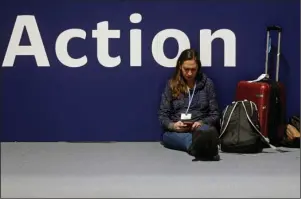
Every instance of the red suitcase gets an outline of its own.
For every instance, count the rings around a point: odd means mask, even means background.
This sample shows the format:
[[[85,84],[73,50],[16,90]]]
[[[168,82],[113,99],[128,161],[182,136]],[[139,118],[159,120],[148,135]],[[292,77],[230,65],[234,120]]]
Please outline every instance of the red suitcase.
[[[267,29],[266,59],[265,64],[265,73],[267,77],[263,79],[256,82],[240,81],[237,86],[235,100],[244,100],[244,99],[252,101],[256,104],[258,109],[260,126],[261,132],[265,137],[269,139],[270,143],[277,146],[281,145],[285,131],[285,122],[286,112],[285,101],[285,90],[284,85],[279,81],[279,69],[280,49],[280,45],[282,28],[277,26],[268,26]],[[278,32],[277,62],[276,63],[276,80],[272,80],[268,75],[268,61],[270,42],[270,31],[277,30]]]

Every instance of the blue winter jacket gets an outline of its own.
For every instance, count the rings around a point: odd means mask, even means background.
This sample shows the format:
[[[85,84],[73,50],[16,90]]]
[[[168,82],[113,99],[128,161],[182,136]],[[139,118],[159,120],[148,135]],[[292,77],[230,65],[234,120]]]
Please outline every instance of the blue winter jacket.
[[[218,104],[216,98],[216,93],[213,81],[203,73],[201,77],[196,83],[196,87],[193,99],[190,107],[188,112],[192,114],[192,121],[200,121],[206,124],[212,125],[216,125],[220,118],[220,114]],[[173,127],[172,123],[179,121],[181,117],[181,113],[185,113],[188,106],[189,97],[188,93],[183,95],[178,99],[174,99],[171,94],[171,90],[168,82],[161,97],[161,101],[158,113],[159,121],[162,127],[166,131],[173,131]],[[193,88],[189,90],[192,95],[193,92]]]

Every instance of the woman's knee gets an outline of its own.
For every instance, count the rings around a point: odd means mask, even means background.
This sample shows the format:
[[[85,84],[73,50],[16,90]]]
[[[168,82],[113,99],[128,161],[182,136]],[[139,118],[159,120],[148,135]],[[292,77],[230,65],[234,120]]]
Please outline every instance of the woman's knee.
[[[217,128],[214,126],[209,125],[205,124],[206,125],[203,125],[197,129],[195,130],[198,131],[199,131],[207,133],[214,137],[218,137],[219,135]]]
[[[166,145],[169,145],[167,144],[178,142],[179,138],[180,137],[178,137],[176,132],[165,132],[162,137],[162,143]]]
[[[189,133],[185,133],[169,132],[165,132],[162,137],[162,142],[161,142],[165,147],[180,150],[187,150],[187,149],[190,145],[192,141],[192,135]]]

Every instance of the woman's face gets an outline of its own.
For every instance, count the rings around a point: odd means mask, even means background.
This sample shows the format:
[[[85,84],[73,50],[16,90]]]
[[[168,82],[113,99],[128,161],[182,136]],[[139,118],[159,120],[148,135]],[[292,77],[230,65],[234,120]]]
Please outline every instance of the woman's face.
[[[198,67],[196,61],[194,60],[187,60],[186,62],[185,60],[181,66],[181,70],[182,74],[186,81],[191,81],[195,79],[197,72]]]

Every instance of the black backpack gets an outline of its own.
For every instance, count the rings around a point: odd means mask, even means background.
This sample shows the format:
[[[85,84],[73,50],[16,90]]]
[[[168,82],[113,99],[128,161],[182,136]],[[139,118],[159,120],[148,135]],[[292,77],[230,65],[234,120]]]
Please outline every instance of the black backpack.
[[[222,113],[222,117],[220,123],[221,127],[220,140],[220,147],[221,151],[231,153],[258,153],[262,152],[263,148],[267,147],[276,148],[270,144],[268,138],[264,137],[260,131],[260,125],[258,115],[258,110],[256,104],[251,101],[246,100],[240,101],[233,102],[224,109]]]

